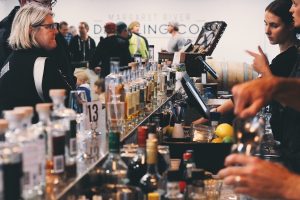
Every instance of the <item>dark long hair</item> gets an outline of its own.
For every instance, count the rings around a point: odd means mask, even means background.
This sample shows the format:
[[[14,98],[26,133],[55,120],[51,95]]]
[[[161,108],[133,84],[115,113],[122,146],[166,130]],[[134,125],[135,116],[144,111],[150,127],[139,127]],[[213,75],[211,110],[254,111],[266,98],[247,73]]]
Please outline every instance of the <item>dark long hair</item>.
[[[292,1],[290,0],[276,0],[272,2],[266,7],[265,11],[267,11],[281,18],[282,21],[287,25],[293,25],[293,19],[292,15],[289,11],[292,5]]]

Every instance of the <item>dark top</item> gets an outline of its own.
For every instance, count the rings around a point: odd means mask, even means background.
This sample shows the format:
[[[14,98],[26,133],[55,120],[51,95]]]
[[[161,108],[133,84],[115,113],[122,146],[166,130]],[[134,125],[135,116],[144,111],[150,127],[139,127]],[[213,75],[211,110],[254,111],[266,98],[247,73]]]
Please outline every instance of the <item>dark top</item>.
[[[78,63],[84,61],[90,62],[91,61],[95,51],[96,45],[94,39],[93,39],[90,37],[85,41],[82,40],[78,34],[77,36],[73,37],[70,42],[70,46],[69,48],[71,53],[72,65],[76,67],[83,67],[77,64]]]
[[[97,46],[94,57],[93,58],[91,63],[90,68],[93,69],[98,66],[101,66],[101,77],[103,77],[107,76],[110,72],[110,58],[113,57],[119,57],[120,59],[120,65],[123,66],[128,66],[128,64],[132,59],[129,50],[129,44],[128,40],[122,39],[121,37],[115,36],[111,36],[100,40],[100,41]]]
[[[275,57],[270,65],[271,71],[273,75],[283,77],[288,77],[291,73],[292,70],[295,65],[297,57],[297,48],[293,46],[284,52],[281,53]],[[282,118],[283,106],[279,103],[273,100],[270,104],[271,108],[271,112],[272,116],[270,121],[274,138],[279,141],[282,141],[282,136],[283,138],[284,131],[282,123]]]
[[[11,52],[12,52],[11,48],[9,48],[8,41],[7,41],[9,37],[11,32],[11,28],[14,17],[16,13],[19,9],[21,7],[17,6],[9,13],[9,15],[3,19],[0,23],[0,70],[1,68]]]
[[[285,107],[281,107],[280,114],[280,121],[277,122],[281,129],[278,129],[279,133],[281,144],[281,148],[283,160],[284,164],[291,170],[295,172],[300,173],[300,112],[297,111],[287,106]],[[295,64],[296,63],[292,69],[292,71],[288,77],[300,77],[300,53],[298,48],[296,58],[293,56],[295,55],[286,56],[286,63],[290,63],[293,58],[295,58]],[[273,121],[273,125],[272,130],[275,126]],[[285,64],[284,67],[288,65]],[[294,97],[289,97],[292,98]]]
[[[66,52],[65,47],[62,40],[57,37],[56,36],[57,47],[49,55],[51,57],[58,63],[58,69],[60,69],[62,73],[68,81],[74,90],[76,87],[76,82],[73,75],[74,71],[71,66],[71,62],[70,57]],[[17,11],[18,11],[20,7],[16,6],[10,13],[9,15],[0,22],[0,70],[6,62],[10,53],[12,52],[12,50],[8,45],[7,39],[8,39],[11,32],[11,28],[13,20]]]
[[[1,70],[0,79],[0,112],[4,110],[11,109],[17,106],[34,106],[38,103],[44,102],[40,98],[37,92],[34,81],[33,73],[33,69],[34,63],[37,57],[48,57],[50,53],[40,49],[30,49],[28,50],[21,50],[13,51],[12,55],[9,60]],[[42,86],[45,102],[51,102],[49,95],[49,89],[66,89],[68,95],[71,88],[63,76],[58,68],[57,64],[52,58],[47,58],[45,64],[44,73],[43,75]]]

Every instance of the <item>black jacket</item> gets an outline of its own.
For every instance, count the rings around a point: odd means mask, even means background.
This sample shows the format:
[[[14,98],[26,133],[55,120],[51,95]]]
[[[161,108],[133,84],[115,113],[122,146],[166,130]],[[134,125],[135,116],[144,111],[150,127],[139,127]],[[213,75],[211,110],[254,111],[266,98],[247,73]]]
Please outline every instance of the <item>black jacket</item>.
[[[71,39],[69,48],[71,53],[72,65],[74,65],[73,63],[77,63],[82,61],[86,61],[90,62],[91,61],[95,51],[96,45],[94,39],[93,39],[90,37],[89,36],[87,41],[82,41],[80,37],[80,36],[77,35]]]
[[[30,49],[28,50],[23,50],[13,51],[12,55],[9,60],[1,70],[0,79],[0,111],[11,109],[17,106],[34,106],[38,103],[44,102],[40,98],[38,94],[34,83],[33,70],[34,63],[37,57],[48,57],[50,53],[40,49]],[[42,86],[45,102],[51,102],[49,95],[49,89],[66,89],[68,94],[71,88],[63,76],[58,68],[58,64],[52,58],[47,58],[45,64],[44,72],[43,77]]]
[[[129,50],[129,45],[128,41],[117,36],[111,36],[100,40],[100,41],[97,46],[94,56],[90,65],[90,68],[93,69],[98,66],[101,66],[102,70],[101,71],[101,77],[103,77],[107,76],[110,72],[110,58],[113,57],[119,57],[120,59],[120,65],[123,66],[128,66],[128,64],[132,59]]]
[[[1,68],[8,57],[9,55],[12,51],[8,44],[8,41],[7,41],[9,37],[11,32],[11,28],[14,17],[16,13],[19,9],[21,7],[17,6],[9,13],[9,15],[0,22],[0,70]]]
[[[74,79],[73,72],[74,74],[74,69],[72,69],[71,64],[70,56],[66,53],[69,50],[66,50],[64,44],[62,43],[63,41],[58,38],[56,38],[57,46],[49,55],[51,57],[58,63],[58,69],[60,69],[62,73],[66,78],[74,90],[76,87],[76,82]],[[12,51],[10,47],[8,45],[7,39],[8,39],[11,32],[11,28],[13,20],[17,11],[18,11],[20,7],[16,6],[10,13],[9,15],[0,22],[0,71],[3,66],[9,55]]]

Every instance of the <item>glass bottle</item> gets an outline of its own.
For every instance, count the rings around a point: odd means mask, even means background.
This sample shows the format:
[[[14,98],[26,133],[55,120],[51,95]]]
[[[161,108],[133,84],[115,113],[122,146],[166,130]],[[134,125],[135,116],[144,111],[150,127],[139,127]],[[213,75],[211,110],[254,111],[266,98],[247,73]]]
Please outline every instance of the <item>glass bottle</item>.
[[[127,174],[127,166],[120,156],[120,133],[111,131],[109,134],[109,153],[107,158],[101,168],[102,168],[101,173],[102,171],[103,184],[126,184],[128,183]]]
[[[56,124],[61,123],[63,124],[63,126],[65,133],[65,143],[66,147],[65,152],[65,169],[66,177],[69,178],[76,177],[77,173],[76,161],[77,151],[77,142],[76,138],[77,128],[77,120],[76,122],[77,117],[76,112],[73,110],[65,107],[64,103],[66,92],[64,89],[53,89],[49,91],[50,96],[53,102],[53,110],[52,115],[53,121],[56,121]]]
[[[26,118],[28,117],[24,110],[16,110],[12,111],[5,111],[4,114],[5,119],[9,121],[9,129],[6,135],[6,140],[11,143],[19,144],[22,152],[23,152],[22,156],[23,160],[23,173],[24,173],[22,181],[22,198],[27,199],[36,198],[37,196],[36,185],[37,181],[36,179],[38,175],[38,170],[37,151],[37,147],[35,142],[35,138],[33,138],[31,134],[25,129],[25,125],[28,120]]]
[[[124,78],[119,72],[119,58],[111,58],[110,64],[111,66],[111,72],[107,77],[106,75],[105,80],[106,94],[105,92],[106,98],[106,113],[107,130],[115,129],[119,129],[117,130],[122,133],[123,132],[122,127],[123,122],[124,124],[125,116],[125,95],[124,86],[123,82]]]
[[[144,194],[147,198],[148,193],[153,192],[158,190],[159,182],[161,177],[160,176],[157,170],[157,140],[148,139],[146,142],[147,164],[147,171],[145,175],[141,178],[140,182],[140,186]]]
[[[205,174],[203,169],[196,169],[192,170],[192,187],[188,194],[187,192],[188,200],[206,200],[207,198],[207,197],[204,190],[204,182]]]
[[[184,195],[180,193],[179,182],[180,174],[179,176],[179,171],[173,171],[169,170],[167,173],[167,185],[166,194],[165,194],[163,199],[166,200],[184,200]]]
[[[36,104],[36,110],[38,114],[39,118],[39,121],[34,127],[35,134],[37,138],[39,156],[38,161],[39,159],[39,178],[40,186],[39,195],[43,194],[46,184],[46,164],[50,154],[49,152],[51,149],[48,144],[50,142],[49,139],[51,138],[50,131],[51,131],[50,127],[51,125],[50,116],[52,104],[48,103],[38,103],[40,104]]]
[[[137,153],[133,158],[130,163],[128,167],[128,175],[127,173],[130,182],[129,183],[130,185],[137,186],[139,185],[139,182],[142,177],[146,172],[147,171],[146,158],[146,152],[145,152],[147,133],[147,127],[143,126],[139,126],[141,127],[138,127],[137,141],[138,141],[138,148]]]

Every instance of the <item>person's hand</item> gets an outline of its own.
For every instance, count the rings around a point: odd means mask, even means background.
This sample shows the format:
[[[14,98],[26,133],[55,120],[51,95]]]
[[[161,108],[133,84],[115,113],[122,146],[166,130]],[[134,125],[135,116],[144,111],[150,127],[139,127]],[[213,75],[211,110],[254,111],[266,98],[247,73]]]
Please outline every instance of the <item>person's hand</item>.
[[[100,74],[101,70],[101,67],[95,67],[94,70],[95,74]]]
[[[246,51],[249,55],[253,57],[253,61],[252,66],[257,72],[262,74],[263,76],[267,76],[271,74],[271,72],[269,67],[269,63],[267,58],[265,54],[262,50],[260,46],[258,46],[258,50],[259,52],[257,53],[247,50]]]
[[[249,195],[253,197],[259,198],[263,198],[280,199],[284,198],[284,193],[290,193],[287,191],[294,189],[292,184],[298,181],[298,185],[300,182],[300,177],[289,172],[286,168],[279,164],[266,161],[260,159],[256,157],[248,156],[241,154],[233,154],[228,156],[225,160],[225,165],[227,168],[220,170],[218,174],[221,178],[224,178],[224,183],[230,185],[234,185],[234,192]]]
[[[199,124],[204,124],[208,122],[209,122],[209,120],[203,117],[202,117],[198,119],[192,122],[192,123],[196,125]]]
[[[234,113],[240,117],[245,118],[250,116],[254,116],[257,112],[273,98],[274,93],[276,85],[277,78],[271,75],[271,76],[266,77],[259,79],[254,80],[241,84],[237,85],[232,88],[232,92],[234,99]]]

